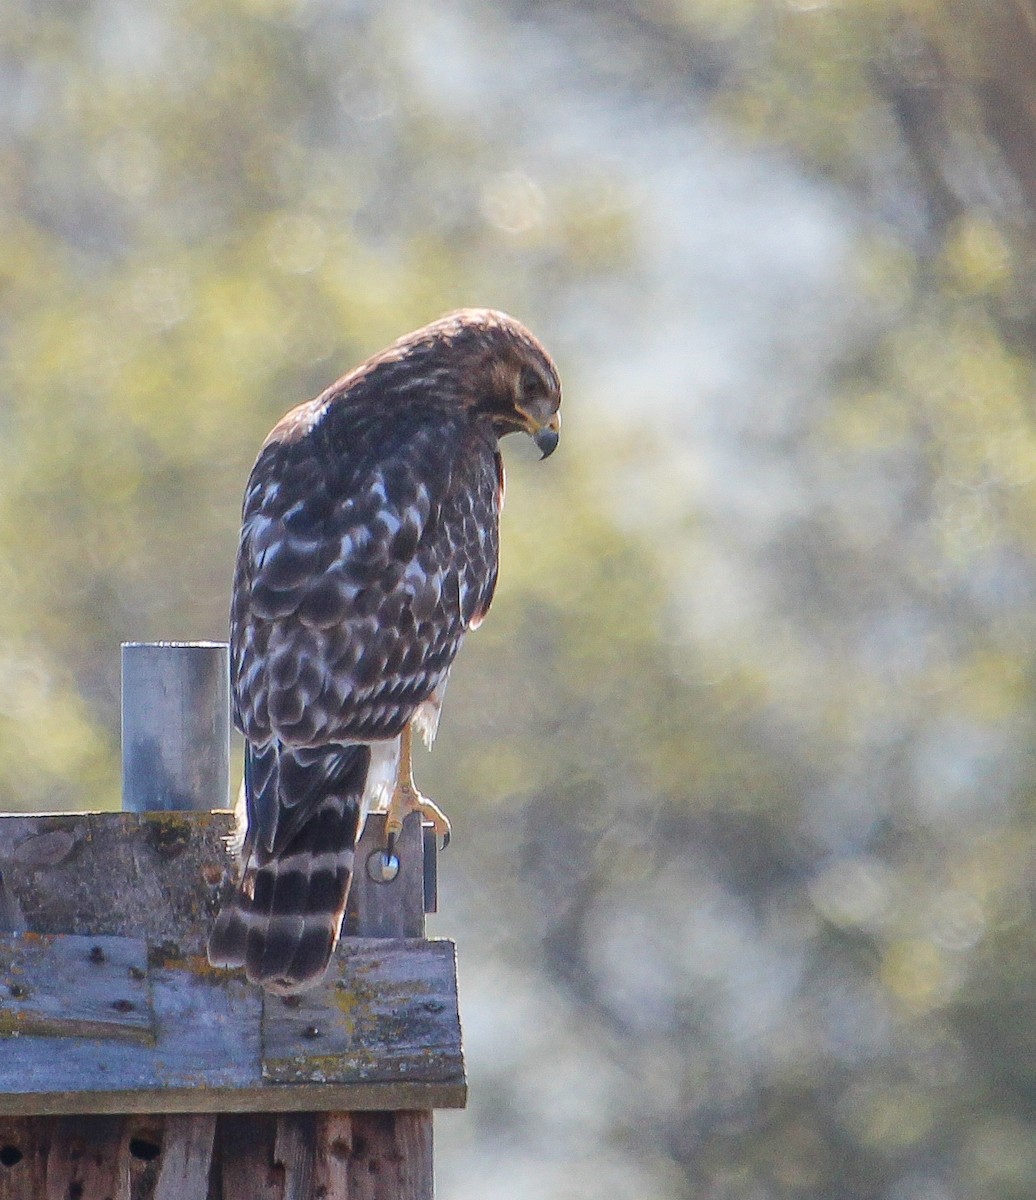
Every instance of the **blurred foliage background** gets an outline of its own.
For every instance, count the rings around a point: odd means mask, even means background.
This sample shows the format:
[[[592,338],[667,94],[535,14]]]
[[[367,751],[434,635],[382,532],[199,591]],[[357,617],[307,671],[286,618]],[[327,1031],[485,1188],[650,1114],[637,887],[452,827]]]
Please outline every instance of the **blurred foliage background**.
[[[461,653],[435,754],[419,763],[419,781],[454,817],[437,929],[459,939],[472,1106],[437,1118],[439,1188],[444,1197],[962,1200],[1031,1197],[1036,1189],[1036,991],[1034,770],[1036,561],[1036,8],[1031,0],[512,0],[494,5],[398,0],[6,0],[0,32],[0,806],[14,810],[117,805],[119,641],[223,637],[241,491],[258,445],[277,417],[399,333],[464,303],[503,307],[528,322],[556,354],[566,385],[566,438],[548,466],[512,445],[502,584],[492,617]]]

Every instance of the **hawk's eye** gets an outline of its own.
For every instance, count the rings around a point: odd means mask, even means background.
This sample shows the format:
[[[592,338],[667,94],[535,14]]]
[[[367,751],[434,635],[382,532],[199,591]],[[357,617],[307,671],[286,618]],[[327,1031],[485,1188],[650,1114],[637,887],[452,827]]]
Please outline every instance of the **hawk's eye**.
[[[521,371],[519,379],[519,397],[525,401],[544,391],[542,381],[538,373],[530,367],[525,367]]]

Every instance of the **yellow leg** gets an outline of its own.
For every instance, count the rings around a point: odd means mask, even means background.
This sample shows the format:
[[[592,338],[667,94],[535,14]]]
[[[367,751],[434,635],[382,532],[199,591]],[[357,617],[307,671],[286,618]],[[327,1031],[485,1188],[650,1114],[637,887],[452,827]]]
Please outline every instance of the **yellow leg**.
[[[422,795],[414,785],[411,756],[412,744],[412,732],[409,722],[402,732],[400,740],[400,755],[396,783],[389,805],[386,820],[387,849],[391,854],[404,821],[410,813],[416,811],[432,825],[437,835],[442,835],[444,849],[450,839],[451,826],[448,818],[433,802]]]

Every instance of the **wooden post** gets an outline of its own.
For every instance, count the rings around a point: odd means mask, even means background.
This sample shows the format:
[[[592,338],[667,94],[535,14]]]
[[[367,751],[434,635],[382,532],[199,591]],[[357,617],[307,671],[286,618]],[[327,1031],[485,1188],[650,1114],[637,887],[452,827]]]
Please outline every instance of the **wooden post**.
[[[124,643],[122,647],[122,734],[123,808],[127,811],[206,811],[228,807],[229,751],[229,657],[226,643]]]
[[[0,932],[0,1200],[433,1200],[432,1107],[463,1107],[466,1095],[452,942],[424,939],[424,912],[434,904],[433,842],[416,814],[408,818],[397,844],[400,871],[389,883],[366,863],[384,844],[384,816],[371,816],[358,847],[355,881],[340,950],[322,986],[287,1001],[248,985],[240,973],[210,969],[203,952],[225,870],[224,843],[233,823],[231,813],[206,811],[226,797],[226,646],[125,646],[126,806],[135,812],[0,817],[1,919],[15,932]],[[218,775],[200,769],[203,754],[214,755]]]
[[[327,1133],[350,1147],[346,1158],[348,1186],[344,1194],[351,1200],[434,1200],[432,1111],[408,1111],[355,1113],[348,1115],[348,1132],[331,1122],[324,1126]],[[397,845],[401,866],[396,880],[387,884],[374,882],[366,869],[367,859],[384,847],[384,816],[370,816],[358,847],[357,934],[380,938],[424,936],[425,928],[425,892],[423,884],[425,837],[417,814],[408,817]],[[329,1161],[325,1154],[320,1161]]]

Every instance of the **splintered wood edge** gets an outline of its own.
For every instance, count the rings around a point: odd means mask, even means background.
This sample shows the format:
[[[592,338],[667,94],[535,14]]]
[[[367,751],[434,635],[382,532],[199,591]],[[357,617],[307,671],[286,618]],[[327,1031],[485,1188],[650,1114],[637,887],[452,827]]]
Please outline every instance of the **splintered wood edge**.
[[[467,1104],[467,1083],[462,1077],[456,1081],[431,1084],[379,1083],[349,1085],[327,1084],[270,1085],[223,1088],[204,1087],[102,1092],[0,1093],[0,1117],[122,1114],[291,1112],[312,1111],[367,1111],[461,1109]]]

